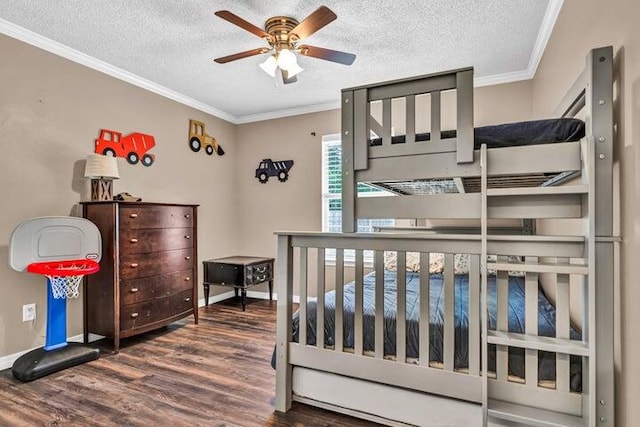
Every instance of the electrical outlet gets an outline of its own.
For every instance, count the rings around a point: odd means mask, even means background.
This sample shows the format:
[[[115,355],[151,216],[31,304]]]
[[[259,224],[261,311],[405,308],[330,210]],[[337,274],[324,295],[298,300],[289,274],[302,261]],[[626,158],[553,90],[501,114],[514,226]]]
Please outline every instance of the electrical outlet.
[[[30,303],[32,304],[27,304],[23,305],[23,322],[26,322],[35,320],[36,316],[36,304],[34,303]]]

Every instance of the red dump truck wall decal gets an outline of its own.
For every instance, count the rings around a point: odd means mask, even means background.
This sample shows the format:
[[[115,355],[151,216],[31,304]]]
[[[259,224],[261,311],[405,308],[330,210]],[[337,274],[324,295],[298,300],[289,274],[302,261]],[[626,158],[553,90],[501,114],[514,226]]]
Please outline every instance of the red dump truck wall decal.
[[[130,164],[136,164],[140,161],[145,166],[150,166],[155,161],[155,155],[147,153],[155,146],[155,140],[153,136],[137,132],[124,136],[119,132],[102,128],[99,138],[95,140],[95,153],[111,156],[126,158]]]

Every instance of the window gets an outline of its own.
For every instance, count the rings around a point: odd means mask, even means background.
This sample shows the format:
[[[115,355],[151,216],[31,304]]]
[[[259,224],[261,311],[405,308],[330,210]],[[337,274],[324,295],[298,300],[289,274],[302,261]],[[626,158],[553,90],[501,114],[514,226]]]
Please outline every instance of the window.
[[[341,181],[342,171],[341,167],[342,151],[340,134],[323,136],[322,143],[322,197],[323,219],[322,231],[329,232],[342,232]],[[357,219],[357,232],[373,232],[374,226],[394,226],[394,219]],[[362,183],[358,183],[358,197],[375,196],[385,196],[393,194]],[[372,251],[365,251],[365,261],[372,262]],[[330,259],[335,257],[335,250],[326,250],[326,256]],[[353,251],[345,251],[345,260],[355,257]]]

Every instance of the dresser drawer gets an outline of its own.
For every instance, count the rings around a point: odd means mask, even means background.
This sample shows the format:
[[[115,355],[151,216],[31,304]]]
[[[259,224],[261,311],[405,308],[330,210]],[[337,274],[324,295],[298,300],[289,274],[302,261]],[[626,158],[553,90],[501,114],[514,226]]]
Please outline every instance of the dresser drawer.
[[[194,277],[192,269],[182,271],[137,279],[124,280],[120,282],[120,305],[126,305],[135,304],[145,301],[169,296],[187,290],[192,291]]]
[[[193,208],[189,206],[120,206],[120,230],[155,228],[188,228],[193,227]]]
[[[188,290],[166,297],[121,307],[120,314],[121,331],[139,328],[155,322],[162,321],[162,320],[190,310],[193,306],[192,295],[192,290]]]
[[[120,260],[120,278],[124,280],[144,277],[155,276],[166,273],[186,270],[193,267],[193,248],[168,251],[140,254],[133,254],[121,255]]]
[[[130,254],[145,253],[189,248],[193,247],[193,228],[167,228],[165,229],[133,229],[121,230],[120,235],[120,250],[121,254]]]

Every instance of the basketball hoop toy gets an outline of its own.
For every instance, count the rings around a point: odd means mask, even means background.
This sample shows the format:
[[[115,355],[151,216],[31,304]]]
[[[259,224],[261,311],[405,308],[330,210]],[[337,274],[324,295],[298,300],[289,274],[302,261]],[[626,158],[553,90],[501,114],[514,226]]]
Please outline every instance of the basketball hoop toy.
[[[47,278],[47,314],[45,346],[31,351],[16,360],[12,368],[13,376],[22,381],[31,381],[66,368],[99,358],[99,350],[79,343],[67,343],[66,318],[67,299],[76,299],[79,295],[79,287],[84,276],[98,272],[101,253],[101,239],[99,231],[93,223],[83,218],[69,217],[43,217],[32,219],[24,222],[14,229],[10,240],[9,263],[14,270],[43,275]]]

